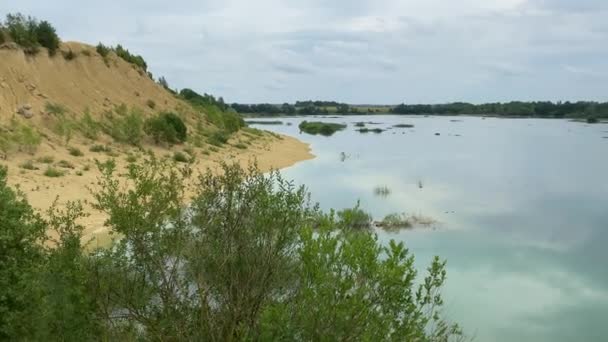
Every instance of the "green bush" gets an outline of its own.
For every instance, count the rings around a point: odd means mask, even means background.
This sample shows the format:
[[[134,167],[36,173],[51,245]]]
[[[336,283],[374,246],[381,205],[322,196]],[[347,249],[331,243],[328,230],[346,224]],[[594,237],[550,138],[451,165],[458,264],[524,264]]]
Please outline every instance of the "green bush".
[[[146,105],[151,109],[155,109],[156,105],[156,104],[153,100],[149,99],[146,101]]]
[[[82,117],[79,123],[79,128],[83,135],[85,137],[92,140],[96,140],[98,137],[100,129],[100,124],[94,120],[90,113],[90,111],[87,107],[84,112]]]
[[[227,132],[223,131],[214,131],[208,138],[208,143],[215,146],[220,147],[228,142],[229,138],[229,134]]]
[[[367,230],[371,228],[372,221],[372,217],[367,213],[360,208],[359,201],[354,208],[350,208],[342,210],[337,213],[339,219],[338,224],[341,228],[349,230]]]
[[[64,174],[64,172],[50,166],[45,170],[44,175],[45,176],[53,178],[62,177]]]
[[[184,163],[188,163],[190,160],[190,158],[185,154],[182,152],[178,151],[173,154],[173,160],[177,162]]]
[[[80,157],[84,155],[82,151],[79,149],[75,147],[70,147],[68,150],[70,155],[78,157]]]
[[[143,137],[144,131],[143,132],[144,120],[141,111],[134,109],[129,110],[124,104],[120,106],[116,107],[114,111],[105,113],[105,124],[104,128],[107,134],[111,136],[117,142],[130,144],[136,146],[140,144]]]
[[[162,113],[155,117],[147,119],[144,125],[144,132],[154,138],[155,143],[167,143],[172,144],[185,142],[187,138],[187,128],[186,126],[180,117],[173,113]]]

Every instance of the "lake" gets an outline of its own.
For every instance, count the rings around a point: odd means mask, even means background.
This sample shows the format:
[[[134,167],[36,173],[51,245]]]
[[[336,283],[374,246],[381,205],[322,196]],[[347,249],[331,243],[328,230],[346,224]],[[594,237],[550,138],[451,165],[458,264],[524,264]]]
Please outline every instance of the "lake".
[[[281,172],[288,178],[306,186],[323,209],[353,207],[359,199],[362,207],[380,221],[386,214],[398,212],[428,216],[438,221],[436,229],[421,228],[393,233],[378,231],[379,240],[403,240],[416,257],[417,266],[422,273],[435,254],[447,260],[447,281],[444,291],[446,317],[461,324],[467,334],[477,341],[608,341],[608,267],[606,263],[608,240],[608,141],[608,125],[545,119],[512,119],[469,117],[426,117],[372,115],[332,118],[279,118],[285,125],[251,125],[255,127],[289,135],[311,144],[315,159],[302,162]],[[347,123],[349,128],[330,137],[314,136],[299,132],[298,125],[302,120]],[[389,128],[396,124],[414,124],[415,128],[392,128],[381,134],[356,132],[354,123],[359,121],[380,123],[365,125],[369,128]],[[387,186],[392,192],[387,196],[377,196],[373,190],[379,186]]]

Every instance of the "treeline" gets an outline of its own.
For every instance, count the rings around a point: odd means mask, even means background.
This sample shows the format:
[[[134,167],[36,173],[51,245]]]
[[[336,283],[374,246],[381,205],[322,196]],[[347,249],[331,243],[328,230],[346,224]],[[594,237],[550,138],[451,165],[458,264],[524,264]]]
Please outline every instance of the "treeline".
[[[608,118],[608,103],[603,103],[586,101],[572,102],[551,102],[547,101],[533,102],[524,102],[516,101],[505,103],[497,103],[475,104],[459,102],[444,104],[401,104],[393,107],[385,106],[356,106],[330,101],[297,101],[295,105],[285,103],[281,105],[271,104],[240,104],[234,103],[230,106],[239,113],[244,114],[269,115],[302,115],[347,114],[391,113],[396,114],[421,115],[487,115],[558,118],[567,117]]]
[[[17,14],[7,14],[5,21],[0,23],[0,45],[10,40],[23,48],[26,53],[30,54],[34,54],[38,53],[41,47],[47,48],[50,55],[54,55],[59,47],[60,41],[55,29],[48,21],[40,21],[35,18],[17,13]]]
[[[401,104],[393,108],[391,112],[397,114],[424,115],[422,114],[449,115],[459,115],[463,114],[484,115],[512,116],[535,117],[550,117],[554,118],[569,117],[608,117],[608,103],[588,102],[559,102],[555,103],[551,102],[515,102],[499,103],[475,104],[460,102],[445,104],[428,105],[422,104]]]
[[[67,203],[65,209],[52,208],[43,216],[34,211],[23,196],[6,184],[7,169],[0,168],[0,341],[317,341],[455,341],[462,340],[461,328],[443,319],[441,290],[446,278],[445,263],[435,257],[422,279],[417,276],[413,257],[403,243],[392,241],[383,246],[369,228],[371,217],[357,208],[326,214],[310,203],[306,191],[281,178],[276,172],[265,175],[254,167],[245,170],[235,165],[225,165],[216,176],[209,171],[186,188],[190,172],[150,156],[148,160],[130,166],[124,179],[118,179],[116,165],[112,160],[97,164],[101,172],[92,205],[107,215],[106,227],[119,238],[106,248],[92,249],[92,244],[83,244],[83,230],[92,228],[80,225],[85,215],[79,202]]]
[[[270,104],[266,103],[260,104],[242,104],[234,103],[229,106],[237,112],[243,114],[274,115],[319,115],[335,113],[342,114],[359,114],[363,112],[356,107],[346,104],[328,101],[297,101],[295,105],[286,103],[280,105],[276,104]]]

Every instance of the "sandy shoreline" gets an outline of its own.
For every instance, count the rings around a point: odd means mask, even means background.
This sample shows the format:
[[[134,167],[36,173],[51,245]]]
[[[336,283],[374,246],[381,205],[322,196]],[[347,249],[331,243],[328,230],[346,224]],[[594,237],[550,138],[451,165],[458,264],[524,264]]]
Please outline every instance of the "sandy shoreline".
[[[91,188],[94,192],[100,174],[95,165],[95,159],[104,160],[110,157],[102,158],[87,151],[84,157],[76,158],[55,147],[41,146],[42,151],[38,151],[35,156],[27,155],[20,155],[0,163],[9,167],[8,182],[12,187],[19,188],[26,196],[33,208],[44,214],[56,199],[60,207],[69,201],[81,201],[89,216],[81,221],[85,228],[85,239],[95,245],[105,244],[108,238],[108,229],[103,225],[107,215],[92,208],[90,204],[93,200]],[[215,169],[221,161],[235,161],[244,166],[255,160],[262,171],[268,171],[272,169],[282,169],[293,165],[298,162],[314,158],[309,145],[289,136],[281,136],[281,139],[266,137],[255,142],[247,150],[242,150],[231,147],[223,149],[208,156],[199,154],[196,161],[192,166],[194,179],[208,168]],[[24,170],[19,167],[24,161],[51,154],[56,160],[67,160],[74,164],[77,169],[81,169],[85,166],[90,166],[89,171],[84,172],[79,176],[71,169],[65,177],[53,178],[47,177],[42,174],[47,165],[37,164],[40,170]],[[124,169],[128,164],[125,159],[126,152],[114,158],[117,162],[118,170]],[[151,148],[157,156],[167,155],[170,151],[159,148]],[[81,150],[85,151],[86,146],[82,146]]]

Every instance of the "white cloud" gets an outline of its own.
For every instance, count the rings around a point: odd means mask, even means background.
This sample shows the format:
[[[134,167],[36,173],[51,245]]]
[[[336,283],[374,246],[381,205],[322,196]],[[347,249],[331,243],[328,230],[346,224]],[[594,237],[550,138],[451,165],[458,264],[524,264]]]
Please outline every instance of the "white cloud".
[[[84,5],[74,0],[61,0],[48,3],[31,0],[25,0],[5,5],[7,12],[21,11],[54,22],[63,38],[90,42],[120,43],[145,57],[155,75],[165,75],[173,87],[187,87],[224,96],[229,101],[256,102],[281,102],[307,98],[329,98],[356,103],[396,103],[406,98],[411,102],[471,101],[475,102],[544,99],[556,100],[577,99],[606,100],[603,83],[608,80],[608,48],[604,43],[608,37],[607,2],[600,0],[485,0],[445,1],[441,0],[325,1],[317,0],[203,1],[185,0],[168,3],[160,0],[108,1]]]

